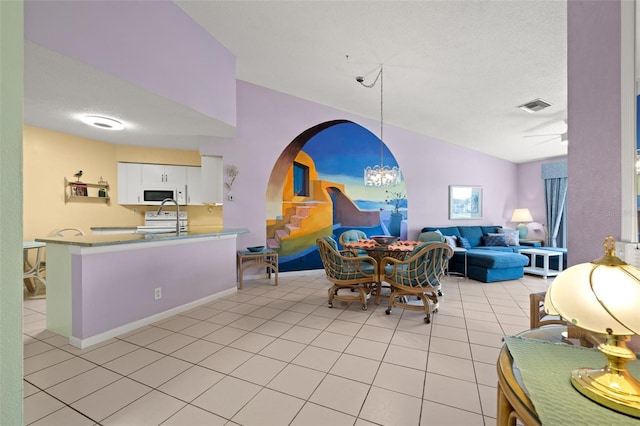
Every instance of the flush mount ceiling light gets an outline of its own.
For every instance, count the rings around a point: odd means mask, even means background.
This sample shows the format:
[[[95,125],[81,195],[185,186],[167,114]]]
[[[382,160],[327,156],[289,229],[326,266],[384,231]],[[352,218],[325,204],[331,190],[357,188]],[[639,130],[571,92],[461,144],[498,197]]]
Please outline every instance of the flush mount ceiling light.
[[[85,115],[79,117],[81,121],[88,125],[102,129],[111,130],[120,130],[124,129],[124,125],[119,121],[108,117],[93,115]]]
[[[517,108],[521,109],[529,113],[534,113],[542,110],[551,106],[551,104],[539,98],[534,100],[518,106]]]

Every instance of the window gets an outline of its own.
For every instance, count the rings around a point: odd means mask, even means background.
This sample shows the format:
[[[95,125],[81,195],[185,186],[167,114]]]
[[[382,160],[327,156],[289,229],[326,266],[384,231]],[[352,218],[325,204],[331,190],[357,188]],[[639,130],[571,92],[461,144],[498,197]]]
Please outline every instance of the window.
[[[294,194],[298,196],[309,196],[309,167],[299,163],[294,162],[293,173],[293,186]]]

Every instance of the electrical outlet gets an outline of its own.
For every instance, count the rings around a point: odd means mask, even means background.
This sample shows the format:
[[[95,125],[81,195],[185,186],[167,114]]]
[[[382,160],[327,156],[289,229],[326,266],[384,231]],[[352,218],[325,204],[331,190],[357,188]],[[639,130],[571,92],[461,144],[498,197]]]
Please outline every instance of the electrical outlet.
[[[161,288],[155,288],[154,293],[154,299],[157,300],[161,299],[162,297],[162,292]]]

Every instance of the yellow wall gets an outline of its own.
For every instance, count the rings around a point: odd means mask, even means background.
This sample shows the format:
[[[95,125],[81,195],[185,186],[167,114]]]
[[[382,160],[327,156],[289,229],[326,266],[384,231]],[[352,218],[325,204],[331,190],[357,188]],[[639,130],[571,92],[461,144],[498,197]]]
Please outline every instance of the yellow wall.
[[[24,126],[23,141],[23,221],[24,225],[23,236],[25,241],[50,235],[56,229],[67,227],[78,227],[90,234],[90,227],[135,226],[143,224],[145,210],[154,210],[153,206],[121,206],[117,204],[118,187],[117,176],[117,162],[135,162],[200,166],[200,155],[198,151],[141,147],[113,144],[30,126]],[[73,174],[83,169],[82,182],[96,183],[102,178],[109,183],[110,205],[101,199],[71,200],[65,204],[64,178],[74,180]],[[210,212],[208,206],[185,206],[185,210],[189,212],[189,225],[222,225],[222,207],[213,207]]]

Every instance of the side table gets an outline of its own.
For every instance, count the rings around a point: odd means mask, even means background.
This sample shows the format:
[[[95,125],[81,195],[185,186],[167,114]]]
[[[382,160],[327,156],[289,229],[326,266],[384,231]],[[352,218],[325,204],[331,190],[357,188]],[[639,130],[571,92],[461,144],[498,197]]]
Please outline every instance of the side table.
[[[520,249],[518,253],[530,255],[530,266],[524,267],[524,272],[527,273],[543,276],[545,279],[550,276],[557,276],[563,269],[563,253],[554,251],[531,248]],[[550,263],[549,259],[554,256],[559,258],[558,261],[558,269],[550,269],[549,264]],[[541,268],[536,266],[536,257],[540,255],[543,259],[543,267]]]
[[[238,288],[243,289],[243,274],[247,269],[256,268],[266,268],[269,280],[273,271],[275,274],[275,286],[278,286],[278,252],[270,249],[265,249],[259,252],[252,252],[247,250],[237,251],[237,279],[239,283]]]
[[[454,249],[453,247],[454,255],[460,253],[464,256],[464,272],[462,276],[466,278],[467,276],[467,249],[460,247],[455,247]],[[458,272],[450,272],[448,266],[447,268],[447,275],[454,274],[456,274],[460,275]],[[451,260],[450,258],[449,261]]]
[[[559,325],[549,325],[536,329],[525,331],[515,336],[506,336],[504,345],[500,351],[496,367],[498,379],[497,396],[497,426],[534,425],[623,425],[636,426],[640,424],[640,419],[614,411],[587,398],[573,387],[570,380],[571,373],[574,369],[587,366],[597,368],[605,364],[606,360],[602,353],[595,349],[584,348],[604,342],[603,336]],[[626,365],[631,374],[637,377],[640,372],[640,363],[634,359]]]
[[[497,426],[516,426],[516,419],[526,426],[540,425],[540,419],[523,383],[521,375],[505,343],[500,351],[497,363],[498,382],[497,387]],[[557,325],[552,325],[523,332],[518,336],[535,339],[556,343],[562,343],[564,339],[563,334],[567,330],[567,326]]]

